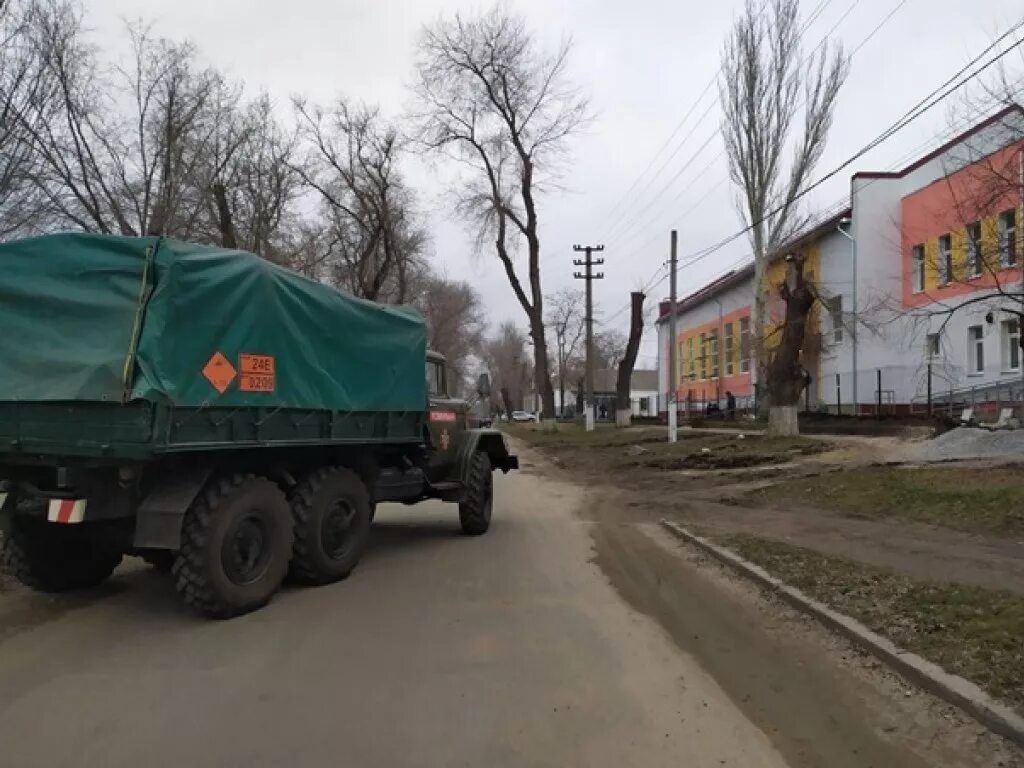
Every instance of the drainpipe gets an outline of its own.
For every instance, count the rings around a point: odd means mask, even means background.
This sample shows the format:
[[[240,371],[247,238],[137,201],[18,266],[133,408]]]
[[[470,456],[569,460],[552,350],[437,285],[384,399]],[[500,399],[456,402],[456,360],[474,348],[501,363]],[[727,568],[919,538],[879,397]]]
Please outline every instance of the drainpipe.
[[[851,243],[852,263],[852,271],[851,312],[853,320],[851,338],[853,377],[852,383],[853,411],[855,416],[859,414],[858,387],[858,341],[857,322],[858,316],[857,291],[858,287],[857,266],[857,247],[856,239],[848,232],[843,229],[844,226],[849,226],[853,223],[850,217],[843,217],[837,227],[837,231],[848,239]]]

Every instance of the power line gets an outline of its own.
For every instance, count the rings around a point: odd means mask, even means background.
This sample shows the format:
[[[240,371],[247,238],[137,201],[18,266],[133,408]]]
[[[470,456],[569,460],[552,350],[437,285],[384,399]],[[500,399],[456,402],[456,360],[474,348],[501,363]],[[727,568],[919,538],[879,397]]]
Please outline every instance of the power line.
[[[803,192],[801,196],[830,178],[864,154],[869,149],[875,147],[918,118],[934,106],[1024,43],[1024,39],[1019,41],[985,64],[960,82],[946,88],[1006,38],[1024,25],[1024,18],[1014,26],[950,78],[935,89],[879,136],[847,161]],[[948,130],[925,141],[889,165],[889,170],[901,167],[933,145],[940,146],[975,120],[988,109],[988,105],[983,105],[972,110]],[[691,254],[681,267],[687,267],[710,255],[749,231],[751,227],[747,227],[729,238]],[[846,196],[825,208],[825,212],[818,218],[830,218],[830,212],[843,208],[850,203]],[[707,285],[742,264],[751,262],[753,255],[749,254],[734,265],[728,268],[719,275],[706,281]],[[665,274],[656,280],[648,281],[644,291],[652,290],[665,281],[669,275]],[[605,325],[623,312],[624,308],[600,324]],[[875,183],[878,179],[869,179],[865,188]],[[945,88],[944,92],[935,99],[931,97]],[[654,277],[658,276],[663,266],[656,270]]]
[[[1024,18],[954,75],[920,101],[892,125],[869,143],[832,170],[802,190],[790,200],[766,213],[763,217],[722,240],[691,255],[692,260],[686,265],[694,263],[719,250],[763,223],[835,176],[858,159],[919,118],[938,103],[1005,57],[1016,48],[1024,44],[1024,40],[1019,41],[958,82],[954,82],[1012,33],[1024,25]]]
[[[644,169],[613,207],[606,218],[610,218],[627,198],[635,201],[644,197],[647,190],[660,176],[667,167],[669,162],[675,157],[714,107],[720,103],[720,96],[712,102],[651,179],[647,182],[639,195],[630,196],[641,180],[654,165],[681,130],[686,121],[695,110],[706,94],[715,84],[722,71],[722,66],[719,67],[683,117],[676,125],[669,137],[660,147]],[[811,14],[798,34],[798,39],[802,38],[812,24],[834,0],[822,0]],[[605,238],[606,242],[614,237],[614,231],[622,220],[622,216],[634,203],[630,203],[620,214],[611,221]],[[835,29],[857,4],[859,0],[855,1],[828,34],[820,41],[811,54],[812,56]],[[701,149],[687,163],[692,162]],[[767,2],[761,8],[762,13],[766,8]]]
[[[682,166],[650,200],[646,205],[633,219],[632,223],[628,223],[625,229],[617,233],[610,232],[605,240],[614,240],[620,237],[624,237],[635,225],[638,219],[646,213],[651,207],[659,202],[660,198],[677,179],[683,174],[710,143],[715,138],[719,135],[719,131],[714,131],[707,138]],[[698,122],[687,136],[688,139],[700,125],[703,120],[719,102],[717,100],[709,105]],[[672,160],[685,145],[685,139],[669,157],[661,169],[668,168],[667,163]],[[652,184],[660,175],[660,169],[658,174],[652,178],[648,185]]]
[[[892,10],[864,37],[847,57],[847,62],[852,61],[855,54],[888,23],[898,10],[906,4],[907,0],[900,0]],[[854,0],[839,19],[822,37],[807,56],[803,57],[802,62],[813,56],[818,50],[836,31],[857,5],[860,0]],[[708,200],[708,195],[728,180],[728,174],[726,174],[708,190],[708,194],[688,209],[673,223],[677,226],[690,213]],[[697,174],[680,192],[671,202],[670,206],[680,200],[685,193],[702,177]],[[709,168],[725,154],[724,145],[701,173]],[[631,251],[631,256],[641,251],[649,245],[656,236],[651,236],[640,247]],[[654,220],[657,216],[649,220],[641,230]],[[802,101],[799,109],[801,110],[807,101]],[[644,210],[649,209],[654,200]],[[634,228],[630,225],[626,231]],[[621,233],[625,236],[625,231]]]
[[[790,203],[805,196],[840,172],[858,159],[919,118],[938,103],[995,64],[1015,49],[1024,44],[1024,40],[1018,41],[965,77],[962,76],[995,48],[1024,25],[1024,17],[953,75],[923,98],[895,122],[864,147],[831,171],[797,194]],[[753,227],[781,211],[784,205],[766,214],[762,219],[715,243],[688,255],[683,267],[689,266],[706,258],[750,231]],[[651,290],[666,279],[666,274],[646,290]],[[602,323],[606,324],[621,313],[620,311]],[[882,23],[892,17],[891,12]],[[897,8],[901,7],[907,0],[903,0]],[[874,35],[880,25],[869,36]]]

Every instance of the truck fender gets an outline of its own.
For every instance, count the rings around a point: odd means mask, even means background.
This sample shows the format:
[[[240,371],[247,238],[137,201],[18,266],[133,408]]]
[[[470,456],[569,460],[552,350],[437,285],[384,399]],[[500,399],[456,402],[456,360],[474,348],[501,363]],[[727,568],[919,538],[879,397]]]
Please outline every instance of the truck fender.
[[[480,428],[466,431],[459,447],[456,462],[456,478],[464,484],[468,483],[474,454],[478,451],[486,451],[494,469],[499,469],[504,473],[514,469],[518,469],[518,458],[510,453],[502,433],[493,429]]]
[[[137,510],[134,548],[141,549],[179,550],[180,546],[181,529],[185,514],[212,474],[212,468],[194,467],[175,471],[173,476],[151,488]]]

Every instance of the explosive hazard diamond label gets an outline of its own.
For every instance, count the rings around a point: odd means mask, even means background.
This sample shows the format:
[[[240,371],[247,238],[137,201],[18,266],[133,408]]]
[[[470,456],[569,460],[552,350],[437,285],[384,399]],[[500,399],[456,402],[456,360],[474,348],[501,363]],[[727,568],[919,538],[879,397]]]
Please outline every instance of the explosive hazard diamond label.
[[[202,371],[203,375],[216,390],[221,394],[225,392],[235,378],[237,374],[236,370],[229,361],[219,350],[210,359],[204,367]]]

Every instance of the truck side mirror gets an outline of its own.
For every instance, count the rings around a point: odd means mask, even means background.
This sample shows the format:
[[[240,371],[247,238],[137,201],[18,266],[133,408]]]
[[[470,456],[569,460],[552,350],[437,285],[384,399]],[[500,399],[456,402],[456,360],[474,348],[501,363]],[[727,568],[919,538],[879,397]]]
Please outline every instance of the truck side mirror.
[[[491,394],[491,387],[488,374],[484,373],[481,373],[478,378],[477,387],[477,392],[481,398],[488,398]]]

